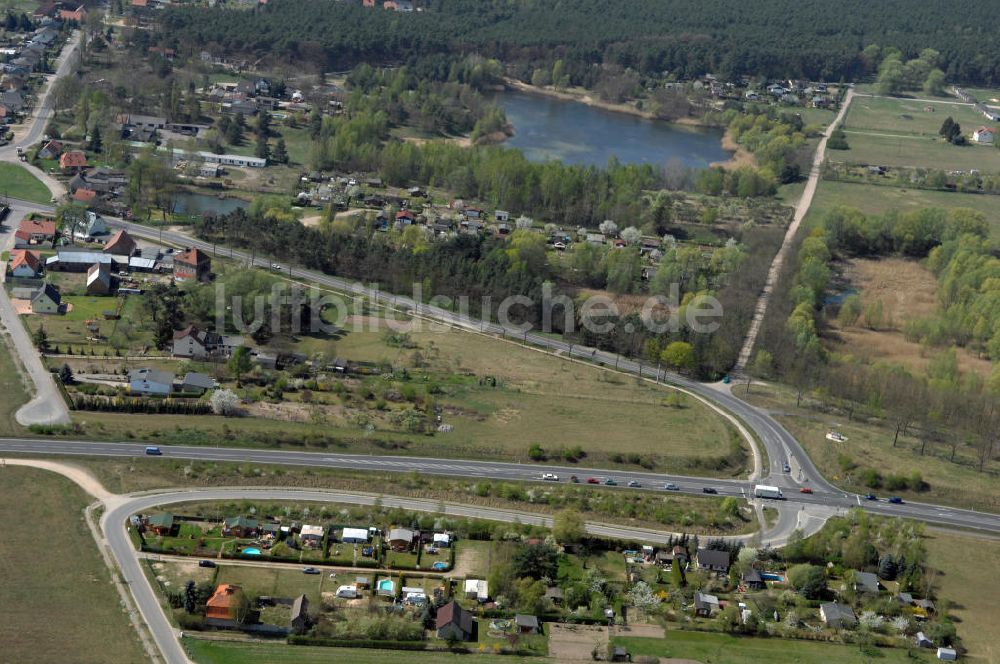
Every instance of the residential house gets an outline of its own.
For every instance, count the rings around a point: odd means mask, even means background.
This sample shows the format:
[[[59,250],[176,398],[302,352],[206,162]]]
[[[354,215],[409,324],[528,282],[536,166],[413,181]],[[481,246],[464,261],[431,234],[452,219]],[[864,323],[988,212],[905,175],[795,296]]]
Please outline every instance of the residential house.
[[[973,141],[977,143],[986,144],[992,144],[995,142],[996,130],[984,126],[979,128],[973,132]]]
[[[436,633],[437,637],[447,641],[467,641],[473,636],[473,621],[471,613],[463,609],[454,600],[439,608],[436,615]]]
[[[464,593],[466,598],[475,599],[482,604],[489,600],[488,581],[479,579],[466,579],[464,585]]]
[[[109,263],[95,263],[88,269],[86,283],[86,293],[89,295],[110,295],[112,291],[112,280]]]
[[[696,554],[695,561],[698,569],[723,574],[728,573],[729,565],[729,553],[726,551],[721,551],[709,549],[699,549]]]
[[[742,573],[741,580],[742,584],[749,590],[761,590],[765,589],[766,585],[759,571],[752,568]]]
[[[167,396],[172,392],[174,379],[174,375],[170,372],[147,368],[129,370],[129,383],[130,393],[134,395],[150,395]]]
[[[213,379],[205,374],[194,372],[188,372],[184,377],[181,384],[181,391],[185,393],[192,393],[201,394],[208,390],[217,388],[217,382]]]
[[[225,537],[249,538],[259,535],[259,522],[255,519],[242,516],[224,518],[222,532]]]
[[[506,223],[510,221],[510,212],[505,210],[495,210],[494,217],[497,222]]]
[[[113,260],[112,256],[83,248],[66,247],[58,250],[55,256],[51,256],[45,259],[46,270],[53,271],[76,272],[87,272],[93,264],[107,264],[109,268],[113,267]]]
[[[392,528],[387,538],[388,545],[393,551],[402,552],[409,551],[412,547],[414,541],[420,533],[407,528]]]
[[[360,544],[366,544],[369,540],[369,532],[367,529],[359,528],[344,528],[341,537],[341,541],[345,543]]]
[[[60,169],[65,173],[78,173],[88,166],[87,158],[84,152],[80,151],[69,151],[61,154],[59,158]]]
[[[38,150],[37,157],[40,159],[46,160],[57,159],[62,154],[63,148],[63,144],[56,140],[51,140],[46,143]]]
[[[42,263],[40,255],[36,250],[12,250],[10,257],[9,268],[13,277],[22,278],[36,278],[42,273]]]
[[[109,228],[104,218],[92,211],[88,210],[85,214],[85,218],[82,225],[74,228],[73,234],[76,238],[88,241],[93,241],[110,234]]]
[[[432,546],[440,548],[447,548],[451,546],[451,534],[444,532],[439,533],[434,533],[432,539]]]
[[[910,606],[914,604],[914,599],[911,593],[905,592],[901,592],[896,596],[896,600],[901,604],[905,606]]]
[[[957,651],[952,648],[938,647],[936,655],[937,659],[943,661],[956,661],[958,656]]]
[[[854,591],[858,593],[878,594],[880,586],[877,575],[873,573],[863,572],[855,572],[855,579],[853,585]]]
[[[206,618],[211,618],[225,620],[230,620],[232,616],[230,612],[238,595],[241,591],[241,587],[230,584],[220,584],[208,600],[206,606]]]
[[[827,626],[833,628],[842,628],[851,627],[857,624],[857,619],[852,608],[847,605],[832,602],[820,604],[820,617]]]
[[[921,631],[918,631],[914,639],[917,646],[923,648],[933,648],[934,646],[933,642]]]
[[[719,604],[719,600],[717,596],[706,594],[696,591],[694,597],[694,602],[695,614],[704,617],[709,617],[719,612],[720,608]]]
[[[563,598],[563,593],[562,589],[556,586],[548,587],[544,595],[544,598],[550,600],[553,604],[558,605],[562,604]]]
[[[228,356],[238,347],[244,345],[245,339],[238,335],[221,335],[200,329],[192,325],[174,333],[172,355],[179,357],[188,357],[196,359],[204,359],[214,356]]]
[[[72,10],[68,9],[60,9],[58,13],[58,18],[65,21],[74,21],[78,23],[81,23],[86,19],[87,11],[84,5],[81,5]]]
[[[61,297],[58,290],[50,283],[46,283],[42,288],[40,288],[31,300],[31,310],[33,314],[58,314],[61,310]]]
[[[932,600],[928,599],[918,599],[920,600],[915,600],[914,605],[917,609],[927,615],[934,613],[936,609],[934,604]]]
[[[324,528],[321,526],[304,524],[301,528],[299,536],[301,541],[305,544],[318,544],[323,540],[324,534]]]
[[[188,281],[190,280],[201,281],[207,280],[211,271],[211,260],[208,255],[196,248],[192,248],[174,257],[174,267],[173,269],[174,279],[178,281]]]
[[[302,634],[308,629],[310,622],[308,611],[308,600],[303,593],[293,600],[290,618],[290,623],[291,631],[297,634]]]
[[[540,625],[537,617],[533,615],[521,614],[515,614],[515,625],[518,633],[525,634],[536,634],[540,633]]]
[[[173,531],[174,525],[174,518],[172,514],[168,513],[159,513],[149,516],[146,520],[146,526],[157,535],[162,536],[169,536]]]
[[[137,245],[134,239],[123,229],[113,235],[104,246],[103,251],[106,254],[131,257],[136,251]]]
[[[56,234],[56,221],[49,219],[25,219],[20,222],[18,232],[24,234],[27,240],[27,244],[35,245],[54,241]]]
[[[8,90],[0,93],[0,104],[10,112],[10,114],[19,114],[24,111],[25,103],[20,91],[14,90]]]
[[[94,190],[80,187],[73,192],[72,198],[74,201],[88,205],[92,204],[98,197],[98,193]]]

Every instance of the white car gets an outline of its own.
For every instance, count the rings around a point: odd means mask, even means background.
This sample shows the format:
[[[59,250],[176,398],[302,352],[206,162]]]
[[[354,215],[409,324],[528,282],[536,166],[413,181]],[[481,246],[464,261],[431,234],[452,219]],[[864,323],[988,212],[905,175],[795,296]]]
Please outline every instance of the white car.
[[[545,473],[542,475],[542,479],[548,481],[559,481],[559,477],[555,474],[551,473]]]
[[[277,271],[281,271],[283,267],[279,264],[274,263],[276,264],[271,264],[271,269]]]

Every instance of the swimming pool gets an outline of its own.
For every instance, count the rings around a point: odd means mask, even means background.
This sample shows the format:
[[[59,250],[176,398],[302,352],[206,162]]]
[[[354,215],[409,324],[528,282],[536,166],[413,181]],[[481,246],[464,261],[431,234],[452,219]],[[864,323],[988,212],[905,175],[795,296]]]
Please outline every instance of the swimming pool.
[[[253,547],[243,549],[242,553],[248,555],[261,555],[260,549]]]
[[[390,595],[394,593],[394,582],[390,579],[381,579],[377,585],[377,589],[379,594],[390,594]]]
[[[438,561],[432,564],[432,568],[436,570],[445,570],[449,567],[448,563],[442,561]]]
[[[767,572],[761,572],[760,575],[763,580],[768,581],[785,582],[785,578],[782,574]]]

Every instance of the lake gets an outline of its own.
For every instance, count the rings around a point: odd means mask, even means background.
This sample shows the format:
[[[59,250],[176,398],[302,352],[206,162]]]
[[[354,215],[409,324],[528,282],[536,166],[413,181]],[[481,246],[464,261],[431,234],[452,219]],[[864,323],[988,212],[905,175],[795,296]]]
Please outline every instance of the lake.
[[[693,168],[705,168],[714,162],[727,161],[732,155],[721,147],[722,130],[717,129],[685,126],[650,120],[625,113],[611,111],[576,102],[518,91],[506,91],[496,95],[495,100],[504,110],[516,133],[504,144],[522,150],[528,159],[535,161],[554,159],[570,164],[605,166],[611,156],[616,156],[621,163],[649,163],[658,165],[676,161]]]
[[[208,213],[213,213],[217,215],[223,215],[238,209],[247,207],[250,203],[238,198],[220,198],[210,195],[188,192],[180,192],[175,195],[175,199],[173,212],[182,214],[197,215]]]

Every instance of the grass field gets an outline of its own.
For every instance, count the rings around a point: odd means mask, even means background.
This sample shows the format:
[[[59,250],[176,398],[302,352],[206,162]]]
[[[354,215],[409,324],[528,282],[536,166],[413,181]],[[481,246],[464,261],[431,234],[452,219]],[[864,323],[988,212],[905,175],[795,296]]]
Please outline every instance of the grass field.
[[[15,419],[15,414],[18,408],[28,400],[29,396],[22,375],[15,363],[7,338],[4,336],[0,338],[0,395],[4,395],[0,399],[0,435],[11,435],[20,433],[21,429]]]
[[[827,664],[860,664],[876,661],[886,664],[922,662],[933,662],[933,656],[928,653],[915,654],[911,658],[904,649],[879,649],[879,655],[877,659],[862,654],[857,646],[822,643],[773,638],[738,637],[724,634],[672,631],[668,631],[664,639],[619,637],[612,639],[613,644],[625,646],[634,658],[643,655],[716,664],[757,664],[764,662],[771,664],[812,664],[816,662]]]
[[[844,122],[851,150],[830,152],[832,159],[874,164],[934,168],[949,170],[976,169],[992,172],[1000,171],[1000,151],[993,147],[976,145],[959,146],[949,145],[937,133],[946,118],[951,117],[961,125],[964,134],[970,137],[973,130],[989,122],[970,105],[951,103],[945,100],[934,101],[881,97],[857,97],[852,103]]]
[[[926,540],[930,566],[941,571],[936,578],[936,585],[940,595],[952,601],[950,613],[958,620],[958,633],[969,652],[963,657],[967,660],[984,664],[1000,662],[1000,641],[994,631],[1000,617],[1000,606],[995,600],[1000,588],[995,573],[986,572],[1000,569],[1000,542],[932,531]]]
[[[133,630],[90,532],[84,521],[82,510],[91,501],[81,490],[64,478],[45,471],[9,466],[0,469],[4,489],[0,494],[0,513],[8,515],[5,535],[0,541],[0,551],[4,580],[0,589],[0,641],[3,645],[2,660],[12,662],[50,662],[107,663],[111,657],[118,664],[148,662]]]
[[[543,658],[480,654],[472,656],[442,652],[394,651],[367,649],[288,646],[280,644],[221,642],[184,638],[183,643],[189,656],[199,664],[267,664],[293,657],[296,664],[324,664],[335,661],[356,664],[384,664],[388,661],[404,660],[413,664],[541,664],[551,660]]]
[[[809,212],[809,218],[818,218],[826,211],[837,206],[853,207],[869,214],[879,214],[891,210],[909,211],[930,207],[944,208],[965,207],[981,211],[990,223],[994,238],[1000,241],[1000,197],[988,195],[901,188],[903,187],[860,184],[823,180],[819,185]]]
[[[336,592],[335,580],[328,580],[326,574],[310,575],[302,573],[300,569],[284,569],[249,566],[223,565],[218,568],[216,583],[220,584],[227,583],[241,586],[251,596],[264,595],[278,597],[295,597],[304,593],[311,603],[318,606],[320,601],[320,593],[323,591]]]
[[[859,493],[868,493],[869,489],[858,482],[857,473],[845,472],[840,465],[839,455],[845,455],[861,468],[874,468],[884,476],[891,473],[909,475],[918,471],[929,485],[928,491],[918,493],[903,491],[891,492],[909,499],[995,512],[1000,511],[1000,467],[995,463],[984,472],[976,470],[973,449],[959,444],[955,462],[949,461],[951,446],[929,444],[923,457],[919,453],[920,441],[910,436],[901,436],[896,448],[892,447],[894,427],[888,423],[849,421],[846,414],[834,414],[818,408],[820,402],[805,398],[801,408],[795,408],[795,394],[790,388],[774,385],[755,385],[747,399],[741,389],[734,390],[734,395],[778,413],[776,417],[802,444],[825,478],[838,485]],[[832,443],[824,437],[833,428],[849,438],[845,443]],[[876,490],[875,493],[886,496],[889,492]]]
[[[47,204],[52,200],[52,195],[44,184],[22,166],[11,163],[0,163],[0,195],[43,204]]]

